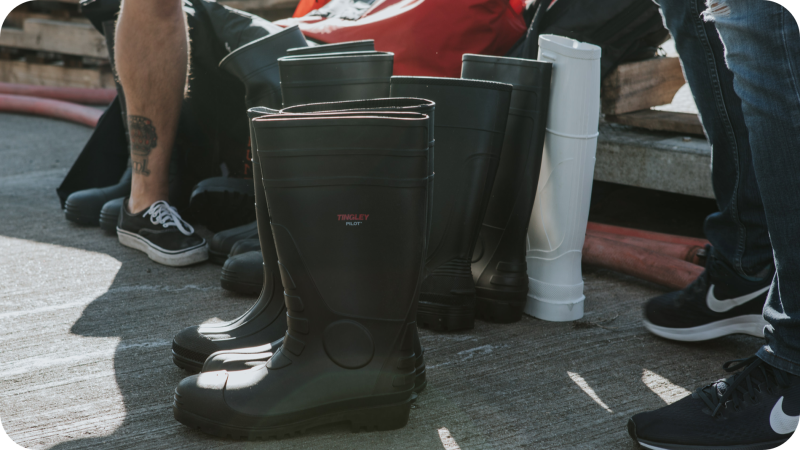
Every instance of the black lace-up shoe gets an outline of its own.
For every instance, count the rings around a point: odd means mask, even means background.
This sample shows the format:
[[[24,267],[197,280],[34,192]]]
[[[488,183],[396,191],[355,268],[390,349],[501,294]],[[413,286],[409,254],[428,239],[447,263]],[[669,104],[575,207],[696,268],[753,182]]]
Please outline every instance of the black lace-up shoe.
[[[723,449],[752,450],[771,449],[779,446],[789,439],[797,427],[800,416],[800,377],[778,369],[754,356],[747,359],[726,362],[723,368],[730,373],[743,368],[741,372],[702,388],[675,403],[657,410],[634,415],[628,422],[628,431],[631,437],[645,448],[660,450],[680,450]]]
[[[161,264],[171,266],[185,266],[208,260],[208,254],[206,240],[194,233],[193,227],[181,218],[176,209],[164,201],[158,201],[154,203],[146,210],[137,214],[132,214],[128,211],[126,199],[118,220],[117,233],[120,243],[125,246],[144,252],[154,261]]]
[[[713,249],[709,246],[707,250],[706,270],[691,284],[683,290],[669,293],[650,299],[644,306],[644,325],[647,330],[663,338],[681,341],[703,341],[731,334],[739,333],[762,337],[766,322],[761,315],[774,273],[774,268],[771,264],[754,277],[746,279],[739,275],[724,261],[714,254]]]

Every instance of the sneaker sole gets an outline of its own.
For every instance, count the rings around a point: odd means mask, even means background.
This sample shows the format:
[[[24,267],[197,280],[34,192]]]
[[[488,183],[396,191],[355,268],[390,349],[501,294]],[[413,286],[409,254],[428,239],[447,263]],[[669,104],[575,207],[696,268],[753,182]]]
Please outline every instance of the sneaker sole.
[[[650,332],[660,337],[672,340],[690,342],[705,341],[732,334],[746,334],[758,337],[763,337],[763,330],[767,323],[761,315],[743,315],[710,323],[702,326],[687,328],[673,328],[658,326],[651,323],[645,319],[643,322],[645,328]]]
[[[146,253],[151,260],[163,265],[175,267],[182,267],[206,261],[208,258],[208,253],[207,246],[205,242],[197,246],[187,249],[179,251],[170,251],[159,247],[138,235],[121,229],[118,227],[116,228],[119,241],[122,245]]]
[[[685,445],[679,444],[661,443],[645,440],[638,438],[636,431],[636,426],[632,419],[628,419],[627,430],[630,437],[642,447],[651,450],[765,450],[777,448],[788,440],[788,438],[780,440],[763,443],[747,444],[724,446],[719,446]]]

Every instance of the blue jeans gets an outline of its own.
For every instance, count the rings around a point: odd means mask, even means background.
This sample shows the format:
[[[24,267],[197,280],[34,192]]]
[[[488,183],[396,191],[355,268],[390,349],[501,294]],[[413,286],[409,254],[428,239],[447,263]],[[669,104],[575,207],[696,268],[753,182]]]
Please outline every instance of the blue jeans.
[[[734,76],[734,90],[741,99],[745,122],[748,130],[756,177],[760,188],[777,270],[764,309],[764,317],[769,323],[765,331],[767,343],[757,354],[767,363],[800,376],[800,34],[795,18],[780,5],[764,0],[708,0],[708,8],[704,15],[706,20],[714,22],[725,47],[726,62]]]
[[[761,0],[709,0],[708,10],[702,0],[660,0],[665,22],[673,36],[712,148],[712,179],[720,210],[706,220],[706,233],[716,250],[743,275],[751,274],[764,266],[773,255],[777,271],[764,311],[764,317],[769,323],[766,332],[767,345],[758,351],[758,356],[775,366],[800,376],[800,240],[800,161],[800,37],[796,22],[786,10],[779,5]]]
[[[719,210],[705,220],[705,234],[714,247],[717,255],[721,256],[742,276],[753,275],[772,262],[772,251],[767,230],[767,223],[753,165],[748,133],[740,100],[734,91],[733,75],[725,64],[723,46],[713,23],[706,23],[701,16],[705,6],[704,0],[659,0],[665,23],[672,35],[712,150],[712,182]]]

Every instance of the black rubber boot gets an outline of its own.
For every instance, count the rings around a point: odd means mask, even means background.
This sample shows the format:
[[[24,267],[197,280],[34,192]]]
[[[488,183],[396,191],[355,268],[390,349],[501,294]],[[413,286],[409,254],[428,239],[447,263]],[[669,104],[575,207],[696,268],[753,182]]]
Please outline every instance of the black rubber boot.
[[[233,257],[241,254],[253,251],[260,253],[260,243],[257,237],[254,239],[244,239],[236,242],[231,248],[229,255],[229,257]]]
[[[341,115],[348,114],[352,115],[364,112],[372,113],[377,111],[398,112],[414,112],[428,115],[433,123],[435,104],[428,100],[408,98],[388,98],[299,105],[283,109],[280,113],[301,113],[305,114],[324,113]],[[215,353],[208,358],[202,371],[225,370],[231,371],[248,369],[260,362],[266,362],[271,358],[275,349],[270,343],[260,347],[239,349]],[[415,385],[415,392],[421,392],[427,385],[424,351],[419,340],[418,334],[414,333],[413,340],[414,353],[417,355],[415,366],[416,370]],[[433,187],[433,162],[434,144],[433,127],[429,127],[428,174],[429,172],[427,220],[431,217],[431,194]],[[416,315],[410,315],[410,323],[416,327]]]
[[[264,278],[263,259],[260,251],[251,251],[230,257],[223,266],[220,281],[222,288],[231,291],[242,294],[257,294],[261,291]]]
[[[280,75],[277,60],[285,55],[288,49],[303,47],[308,45],[298,26],[292,26],[281,31],[253,41],[236,49],[221,60],[219,67],[235,76],[245,85],[246,91],[245,102],[248,108],[261,106],[276,109],[280,109],[282,102],[281,98]]]
[[[119,216],[124,203],[125,197],[121,197],[109,201],[104,204],[100,212],[99,223],[100,228],[109,234],[116,234],[116,228]]]
[[[345,42],[338,43],[304,47],[289,49],[287,52],[287,56],[291,56],[315,54],[323,54],[349,52],[375,51],[374,40],[365,40]]]
[[[218,232],[212,237],[209,243],[209,257],[210,261],[219,264],[224,264],[228,257],[234,245],[240,240],[258,238],[258,234],[257,221],[252,222],[233,228]]]
[[[281,83],[284,107],[319,102],[331,102],[389,97],[389,82],[393,68],[393,53],[367,51],[357,52],[334,53],[319,55],[313,54],[283,57],[279,60]]]
[[[475,287],[470,268],[472,255],[488,197],[488,192],[497,169],[508,113],[512,87],[507,84],[484,81],[425,77],[392,77],[392,97],[414,97],[430,99],[436,103],[435,135],[436,139],[435,173],[436,185],[433,197],[433,212],[426,264],[426,277],[422,284],[417,322],[420,326],[440,331],[453,331],[473,328],[475,312]]]
[[[525,253],[526,234],[534,202],[541,165],[549,99],[552,63],[522,59],[465,54],[463,58],[462,78],[503,82],[513,85],[511,103],[500,162],[472,260],[472,273],[476,286],[476,316],[480,319],[493,322],[508,323],[520,320],[528,291],[528,280]]]
[[[225,177],[213,177],[201,181],[194,188],[191,194],[188,208],[185,213],[188,220],[205,225],[209,230],[216,232],[238,227],[255,221],[254,199],[254,182],[250,179]]]
[[[176,389],[173,409],[176,420],[210,434],[250,438],[291,435],[323,424],[349,422],[352,429],[397,429],[407,424],[412,402],[415,375],[412,339],[417,330],[407,321],[415,309],[425,253],[428,116],[403,112],[405,118],[390,116],[397,113],[383,113],[379,116],[311,117],[304,115],[267,116],[255,122],[261,170],[267,195],[288,313],[288,330],[283,343],[267,363],[248,370],[207,372],[184,379]]]
[[[286,314],[276,252],[269,225],[270,221],[261,176],[254,176],[256,212],[263,261],[264,281],[260,297],[246,313],[233,321],[189,327],[178,333],[174,338],[172,348],[173,362],[180,367],[195,372],[201,370],[204,362],[213,353],[224,350],[252,347],[279,340],[286,332]],[[272,112],[264,107],[248,110],[248,116],[251,118]],[[256,174],[260,174],[259,158],[254,151],[253,166]],[[251,140],[253,136],[251,127]]]
[[[114,185],[101,188],[93,188],[75,192],[69,195],[65,203],[65,218],[70,221],[82,225],[91,226],[95,226],[99,225],[100,214],[103,207],[106,202],[119,198],[123,198],[130,195],[132,173],[129,167],[124,173],[119,182]],[[116,221],[114,225],[116,228]]]

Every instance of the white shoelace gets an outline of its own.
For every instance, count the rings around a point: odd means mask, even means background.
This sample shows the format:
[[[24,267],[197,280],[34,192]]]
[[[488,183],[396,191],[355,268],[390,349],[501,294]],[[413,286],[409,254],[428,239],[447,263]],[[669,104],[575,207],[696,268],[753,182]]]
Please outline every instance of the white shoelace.
[[[165,201],[161,200],[153,203],[147,211],[143,215],[144,218],[150,215],[150,222],[155,225],[161,224],[165,228],[172,226],[176,227],[184,235],[189,236],[194,233],[194,228],[187,222],[181,218],[175,207],[171,206]]]

